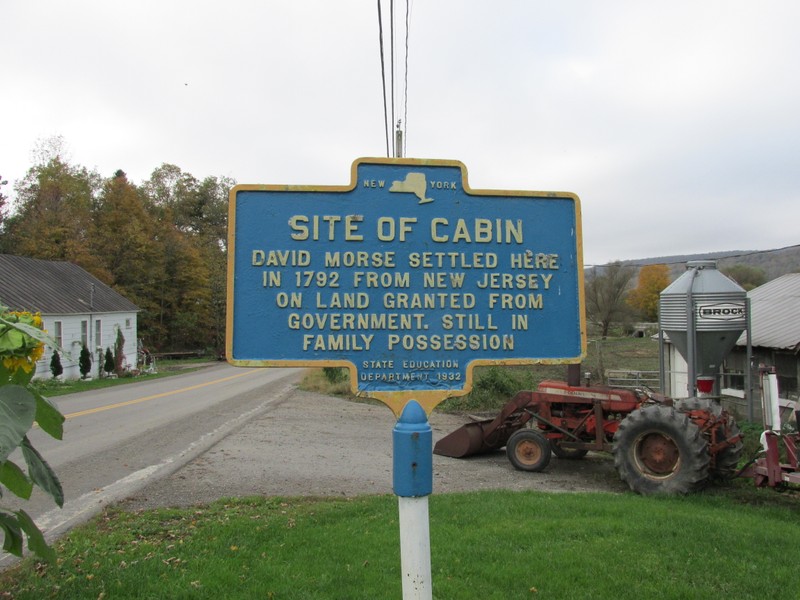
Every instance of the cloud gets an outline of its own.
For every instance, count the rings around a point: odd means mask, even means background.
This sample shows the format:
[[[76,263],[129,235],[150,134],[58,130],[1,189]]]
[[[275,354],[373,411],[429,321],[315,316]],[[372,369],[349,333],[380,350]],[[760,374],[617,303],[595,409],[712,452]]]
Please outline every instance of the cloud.
[[[800,135],[800,80],[795,75],[800,38],[793,29],[800,18],[800,5],[792,0],[637,3],[628,1],[536,3],[510,0],[486,5],[445,1],[411,4],[407,114],[403,106],[404,62],[395,58],[395,117],[405,120],[408,156],[461,160],[467,167],[472,188],[574,192],[582,198],[585,261],[591,263],[674,252],[769,248],[798,243],[795,224],[800,218],[800,156],[795,147]],[[289,3],[120,1],[107,3],[10,0],[4,8],[4,34],[0,39],[5,94],[0,97],[4,144],[0,148],[0,174],[11,180],[21,179],[31,165],[30,154],[37,139],[62,133],[76,162],[106,175],[121,167],[135,181],[143,180],[162,162],[174,163],[197,177],[225,174],[245,183],[347,184],[351,162],[358,157],[386,155],[376,8],[358,1]],[[398,52],[404,48],[403,14],[398,17]],[[709,220],[724,229],[710,233]]]

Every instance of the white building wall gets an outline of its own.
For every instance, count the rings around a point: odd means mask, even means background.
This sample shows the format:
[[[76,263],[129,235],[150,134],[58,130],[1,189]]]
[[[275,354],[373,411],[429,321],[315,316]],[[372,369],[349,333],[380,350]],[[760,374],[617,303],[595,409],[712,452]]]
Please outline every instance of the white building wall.
[[[668,370],[668,374],[670,382],[670,396],[674,398],[685,398],[689,397],[688,386],[688,365],[683,357],[672,344],[667,344]]]
[[[124,338],[123,352],[125,356],[124,364],[130,369],[136,368],[137,358],[137,316],[135,312],[128,313],[99,313],[76,315],[42,315],[44,328],[51,337],[55,337],[57,321],[61,322],[61,343],[63,351],[59,351],[63,371],[62,379],[77,379],[81,377],[78,362],[83,343],[82,322],[87,324],[86,344],[92,355],[93,361],[90,376],[97,377],[101,368],[106,348],[111,348],[112,354],[116,342],[117,330],[121,331]],[[52,377],[50,366],[53,350],[47,347],[41,360],[37,362],[36,379],[44,379]],[[97,322],[100,322],[100,340],[96,339]]]

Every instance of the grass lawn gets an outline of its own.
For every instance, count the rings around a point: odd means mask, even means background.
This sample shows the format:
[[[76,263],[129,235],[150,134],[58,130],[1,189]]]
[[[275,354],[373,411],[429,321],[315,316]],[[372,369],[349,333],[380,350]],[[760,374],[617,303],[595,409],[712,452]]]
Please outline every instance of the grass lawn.
[[[434,495],[430,497],[433,597],[444,599],[640,599],[799,598],[800,588],[796,546],[800,535],[800,493],[755,489],[751,481],[739,481],[687,497],[643,497],[632,494],[566,494],[496,491]],[[272,599],[376,599],[401,597],[397,498],[393,496],[368,496],[349,499],[269,498],[232,499],[189,509],[167,509],[131,513],[112,508],[57,542],[58,564],[46,566],[29,558],[0,575],[0,600],[13,599]],[[479,370],[474,393],[444,409],[492,408],[495,401],[506,402],[505,387],[511,392],[535,386],[541,378],[564,378],[564,367],[510,367],[498,374],[490,368]],[[585,369],[595,373],[614,368],[657,370],[657,344],[651,340],[627,338],[590,344]]]
[[[159,361],[157,373],[146,373],[135,376],[114,378],[108,377],[86,380],[78,379],[61,381],[52,379],[37,380],[32,383],[40,393],[47,397],[58,396],[117,386],[186,373],[196,370],[209,363],[211,359],[188,359],[184,360],[169,360]]]
[[[541,380],[548,379],[565,380],[567,367],[563,365],[534,365],[528,366],[494,367],[478,367],[474,369],[473,378],[474,382],[473,389],[469,394],[444,401],[437,409],[447,412],[464,412],[500,409],[518,390],[535,389]],[[587,354],[581,366],[581,373],[591,372],[593,385],[605,383],[604,378],[606,371],[613,369],[648,371],[659,371],[659,355],[658,342],[649,338],[619,337],[621,338],[591,339],[587,345]]]
[[[745,504],[735,493],[710,493],[678,498],[643,497],[632,494],[562,494],[496,491],[430,496],[433,596],[446,599],[587,598],[639,599],[646,598],[797,598],[800,581],[796,561],[796,540],[800,538],[800,499],[758,489]],[[222,501],[200,508],[132,513],[110,510],[57,543],[58,565],[35,564],[29,559],[0,575],[0,599],[194,598],[355,599],[401,598],[397,499],[393,496],[369,496],[350,499],[300,499],[256,498]]]

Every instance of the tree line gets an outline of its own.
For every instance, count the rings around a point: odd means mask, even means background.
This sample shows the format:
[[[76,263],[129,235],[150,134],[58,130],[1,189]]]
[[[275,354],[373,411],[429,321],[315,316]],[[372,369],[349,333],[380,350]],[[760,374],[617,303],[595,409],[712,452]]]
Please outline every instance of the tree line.
[[[656,264],[646,265],[637,270],[634,266],[615,261],[604,266],[590,268],[585,274],[585,296],[587,317],[588,321],[598,327],[600,336],[605,339],[615,324],[627,328],[637,319],[644,322],[653,323],[658,322],[660,294],[671,282],[671,270],[667,264]],[[720,271],[748,291],[767,282],[766,273],[762,269],[740,264],[735,264]],[[636,278],[636,286],[632,285]]]
[[[130,181],[122,169],[107,178],[82,166],[71,164],[56,151],[36,163],[15,186],[16,198],[15,210],[9,215],[6,196],[0,186],[0,252],[27,257],[76,263],[141,308],[138,318],[139,336],[152,351],[203,350],[218,353],[224,348],[225,329],[227,216],[228,194],[235,181],[226,177],[207,177],[201,180],[171,164],[163,164],[154,170],[147,180],[138,185]]]
[[[41,259],[70,261],[83,268],[139,306],[139,336],[152,351],[199,350],[222,353],[225,336],[227,214],[228,194],[235,181],[226,177],[207,177],[200,180],[172,164],[163,164],[154,170],[147,180],[136,186],[121,169],[107,178],[63,158],[59,138],[49,144],[16,187],[16,210],[9,215],[8,198],[3,189],[7,183],[0,175],[0,252]],[[614,324],[625,326],[636,320],[656,322],[659,294],[670,282],[670,269],[666,264],[647,265],[639,270],[618,261],[587,271],[585,279],[587,319],[598,327],[605,338]],[[721,269],[748,290],[767,281],[764,270],[738,264]]]

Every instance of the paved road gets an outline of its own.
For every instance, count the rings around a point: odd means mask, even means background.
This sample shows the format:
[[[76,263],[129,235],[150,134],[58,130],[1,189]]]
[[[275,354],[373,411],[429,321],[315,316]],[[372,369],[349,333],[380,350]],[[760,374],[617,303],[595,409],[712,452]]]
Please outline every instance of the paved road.
[[[388,494],[392,492],[392,430],[396,420],[389,409],[381,405],[360,403],[303,391],[295,388],[301,372],[284,369],[235,369],[222,364],[193,374],[118,388],[112,392],[66,396],[58,403],[68,418],[64,442],[53,442],[40,431],[33,442],[54,466],[65,487],[68,499],[64,510],[53,509],[52,501],[39,496],[28,507],[51,539],[83,521],[114,501],[131,510],[170,506],[186,506],[232,496],[351,496],[359,494]],[[434,493],[496,489],[570,492],[623,492],[628,488],[618,480],[610,458],[594,453],[579,461],[554,459],[543,473],[524,473],[514,470],[502,451],[463,460],[434,456]],[[464,417],[435,412],[430,416],[434,442],[466,422]]]
[[[54,398],[55,403],[66,417],[64,440],[56,441],[38,429],[31,432],[31,441],[55,470],[64,487],[66,501],[63,511],[56,508],[51,499],[37,490],[29,502],[20,504],[37,522],[51,539],[87,519],[107,504],[128,496],[151,481],[167,475],[200,454],[290,393],[302,371],[295,369],[239,369],[220,364],[182,375]],[[17,454],[12,458],[21,465],[23,458]],[[4,498],[4,504],[14,506],[11,498]]]
[[[347,497],[363,494],[392,494],[392,434],[396,421],[390,409],[376,403],[361,403],[295,389],[283,399],[273,403],[231,435],[227,436],[179,469],[147,485],[125,499],[121,506],[131,510],[190,505],[209,502],[226,497],[266,496],[310,496]],[[553,459],[544,473],[525,473],[514,469],[503,451],[462,459],[433,455],[434,493],[496,489],[571,492],[605,491],[622,492],[628,488],[617,477],[611,458],[593,452],[582,461]],[[434,411],[430,418],[434,442],[464,424],[466,417]]]

